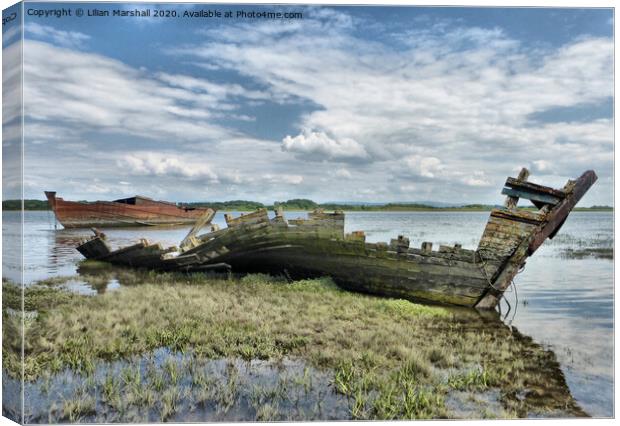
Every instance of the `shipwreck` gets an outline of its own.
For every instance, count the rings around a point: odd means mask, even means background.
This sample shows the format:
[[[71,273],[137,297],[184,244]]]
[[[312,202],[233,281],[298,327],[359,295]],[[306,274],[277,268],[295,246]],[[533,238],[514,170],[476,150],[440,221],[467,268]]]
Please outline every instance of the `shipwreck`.
[[[210,221],[215,214],[215,210],[208,208],[199,208],[179,206],[170,202],[153,200],[147,197],[137,195],[133,197],[119,199],[112,201],[96,201],[92,202],[80,201],[66,201],[62,198],[56,196],[56,192],[45,191],[46,198],[58,222],[66,228],[136,226],[173,225],[191,224],[207,214]]]
[[[221,230],[212,224],[210,231],[199,235],[199,231],[211,220],[207,214],[198,220],[179,246],[166,248],[143,240],[133,245],[112,251],[103,234],[95,229],[95,236],[81,243],[77,249],[84,257],[120,265],[169,271],[187,271],[230,270],[241,273],[258,272],[284,275],[293,279],[330,275],[340,287],[350,290],[429,303],[439,303],[487,309],[495,308],[514,277],[547,238],[553,238],[561,228],[572,209],[598,178],[593,171],[587,171],[575,180],[569,180],[563,188],[555,189],[527,181],[530,173],[524,168],[516,178],[508,178],[502,191],[507,197],[503,207],[493,209],[476,250],[465,249],[458,244],[451,246],[440,245],[436,250],[430,242],[422,242],[419,248],[412,247],[408,238],[399,236],[388,243],[368,243],[362,230],[346,234],[344,230],[345,215],[341,210],[331,213],[318,210],[309,213],[307,219],[285,220],[282,210],[276,210],[275,217],[269,218],[266,208],[238,217],[225,216],[227,227]],[[531,200],[536,209],[526,209],[518,206],[519,199]]]

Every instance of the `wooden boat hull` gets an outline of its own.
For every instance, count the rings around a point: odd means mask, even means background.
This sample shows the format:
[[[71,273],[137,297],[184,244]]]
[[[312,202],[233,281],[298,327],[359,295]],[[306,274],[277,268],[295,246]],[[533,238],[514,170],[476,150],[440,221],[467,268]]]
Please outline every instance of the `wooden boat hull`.
[[[557,190],[526,182],[528,172],[524,169],[517,179],[508,178],[506,207],[491,211],[489,220],[476,250],[463,249],[460,245],[441,246],[435,251],[430,242],[422,242],[421,248],[412,248],[408,239],[400,235],[388,243],[367,243],[362,231],[344,234],[344,212],[310,212],[307,219],[285,220],[281,211],[277,211],[275,218],[270,219],[265,209],[235,218],[225,215],[227,229],[214,229],[198,237],[194,228],[183,241],[180,250],[175,247],[165,249],[144,240],[133,246],[112,252],[101,235],[84,242],[76,248],[87,258],[136,267],[187,272],[220,269],[242,272],[262,272],[296,278],[331,276],[338,285],[350,290],[429,303],[439,303],[486,309],[494,308],[518,271],[546,238],[553,238],[574,206],[596,180],[596,175],[590,171],[565,186],[563,190]],[[532,199],[539,210],[533,211],[516,208],[516,193],[520,197]]]
[[[173,203],[151,200],[147,198],[138,196],[123,200],[111,201],[81,202],[67,201],[57,197],[55,192],[45,192],[48,202],[58,221],[66,228],[103,227],[143,226],[192,224],[207,212],[213,210],[206,208],[186,208],[177,206]],[[135,200],[135,204],[130,204],[122,201]]]
[[[218,262],[230,265],[233,271],[260,272],[275,275],[284,275],[293,279],[329,276],[340,286],[350,290],[418,301],[449,304],[473,307],[489,285],[475,263],[452,261],[431,255],[427,256],[411,253],[397,253],[393,251],[378,251],[369,244],[327,242],[321,245],[310,239],[303,240],[299,238],[287,243],[285,238],[271,239],[258,239],[254,246],[228,247],[230,251],[217,257]]]
[[[423,252],[414,248],[400,253],[371,243],[325,239],[318,237],[313,233],[278,227],[274,229],[269,223],[241,236],[227,235],[227,238],[207,244],[180,256],[163,259],[164,255],[171,251],[144,241],[120,251],[112,252],[105,248],[99,252],[88,252],[85,247],[105,244],[101,241],[91,240],[78,248],[85,257],[127,266],[167,270],[177,270],[189,272],[220,268],[249,273],[266,273],[274,275],[283,275],[293,279],[331,276],[339,286],[351,290],[424,302],[448,304],[473,307],[489,286],[480,266],[474,261],[475,251],[461,249],[454,252]],[[488,272],[492,274],[494,266],[487,265]]]

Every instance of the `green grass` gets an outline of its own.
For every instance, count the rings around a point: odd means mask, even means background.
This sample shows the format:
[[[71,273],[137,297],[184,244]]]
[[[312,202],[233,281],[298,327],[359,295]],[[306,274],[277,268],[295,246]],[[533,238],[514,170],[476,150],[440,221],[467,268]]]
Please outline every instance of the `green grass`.
[[[190,352],[198,359],[259,359],[277,361],[285,358],[302,359],[315,368],[332,372],[332,389],[348,398],[350,418],[369,419],[442,418],[451,416],[445,405],[445,398],[453,390],[480,392],[490,388],[501,389],[503,405],[511,417],[561,410],[570,414],[582,415],[569,392],[554,355],[504,325],[497,318],[482,316],[473,310],[457,310],[413,304],[407,301],[373,297],[340,290],[329,278],[291,282],[263,275],[249,275],[239,279],[221,279],[199,275],[186,275],[122,270],[117,278],[126,285],[119,290],[91,297],[72,294],[56,286],[36,285],[26,290],[26,307],[39,313],[26,328],[25,379],[32,380],[67,367],[87,375],[91,375],[97,362],[125,359],[164,347],[176,352]],[[128,404],[157,407],[161,420],[170,419],[178,412],[185,388],[180,388],[180,378],[189,372],[193,378],[189,386],[199,392],[192,402],[197,405],[215,398],[218,412],[225,413],[236,403],[239,383],[234,365],[229,365],[224,382],[214,382],[201,373],[195,361],[179,363],[170,358],[160,370],[148,367],[143,374],[137,366],[124,368],[118,378],[106,377],[100,385],[105,400],[119,412]],[[4,320],[3,359],[7,370],[14,378],[20,375],[18,326],[7,312],[7,307],[18,308],[21,289],[4,281],[3,316]],[[257,419],[287,418],[277,415],[279,399],[268,392],[283,392],[278,387],[257,393]],[[76,419],[89,411],[89,399],[79,398],[65,408],[68,419]],[[305,375],[297,378],[304,387],[312,387],[312,378]]]

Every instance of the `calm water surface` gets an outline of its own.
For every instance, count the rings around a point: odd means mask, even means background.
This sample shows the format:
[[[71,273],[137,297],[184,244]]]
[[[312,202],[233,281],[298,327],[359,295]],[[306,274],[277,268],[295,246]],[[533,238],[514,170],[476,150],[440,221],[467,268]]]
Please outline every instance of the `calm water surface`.
[[[590,415],[598,417],[613,417],[613,264],[611,260],[591,257],[573,258],[566,256],[566,251],[597,248],[613,249],[613,214],[609,212],[573,212],[554,240],[548,240],[528,262],[524,271],[515,278],[516,289],[506,295],[512,308],[504,320],[554,352],[560,362],[570,388],[575,398]],[[488,212],[356,212],[346,214],[346,231],[365,230],[368,242],[386,241],[401,234],[410,238],[412,246],[419,246],[424,241],[430,241],[435,245],[461,243],[464,248],[475,249],[488,218]],[[76,265],[82,258],[75,248],[79,241],[91,235],[88,229],[66,230],[56,223],[52,212],[26,212],[24,219],[24,280],[26,284],[49,277],[75,275]],[[123,246],[143,238],[166,245],[178,245],[190,227],[103,228],[112,246]],[[18,240],[19,212],[3,212],[3,276],[19,282],[19,256],[9,248]],[[225,228],[223,213],[218,213],[213,222]],[[287,218],[306,217],[303,212],[286,212]],[[74,283],[76,291],[91,291]],[[116,282],[109,285],[109,291],[123,284]],[[504,302],[501,309],[505,314],[508,310],[508,305]]]

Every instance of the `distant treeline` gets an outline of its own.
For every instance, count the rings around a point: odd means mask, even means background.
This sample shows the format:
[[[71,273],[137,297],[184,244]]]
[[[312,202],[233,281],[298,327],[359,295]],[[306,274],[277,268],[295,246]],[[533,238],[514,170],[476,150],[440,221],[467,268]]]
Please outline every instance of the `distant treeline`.
[[[397,203],[375,204],[349,204],[327,203],[317,203],[308,199],[292,199],[285,201],[277,202],[272,205],[267,205],[257,202],[242,200],[238,200],[223,202],[206,202],[184,203],[184,205],[195,207],[210,207],[219,210],[252,211],[258,208],[266,208],[271,210],[278,206],[286,210],[293,210],[310,211],[318,208],[322,208],[326,210],[363,211],[489,211],[498,206],[481,204],[470,204],[459,206],[440,207],[417,203]],[[594,206],[590,207],[576,207],[574,211],[584,210],[589,211],[597,210],[604,211],[611,211],[614,209],[609,206]],[[531,210],[537,210],[533,206]]]
[[[49,210],[50,208],[48,202],[44,200],[36,200],[28,199],[24,201],[24,210]],[[21,210],[21,200],[6,200],[2,202],[2,210]]]
[[[291,200],[276,202],[272,205],[268,205],[257,202],[242,200],[238,200],[223,202],[206,202],[184,203],[183,205],[194,207],[210,207],[219,210],[253,211],[259,208],[266,208],[271,210],[277,207],[281,207],[285,210],[293,210],[310,211],[319,208],[328,210],[367,211],[401,211],[424,210],[453,210],[457,208],[436,207],[417,203],[401,203],[371,204],[349,204],[327,203],[317,203],[308,199],[291,199]],[[473,205],[459,207],[457,209],[473,210],[490,210],[493,206]]]
[[[497,206],[481,204],[469,204],[460,206],[444,207],[433,206],[417,203],[358,204],[318,203],[308,199],[293,199],[285,201],[277,202],[272,205],[266,205],[259,202],[243,200],[236,200],[220,202],[207,202],[177,203],[180,205],[192,207],[210,207],[220,211],[253,211],[259,208],[266,208],[272,211],[277,205],[286,210],[310,211],[318,208],[322,208],[328,211],[338,210],[353,211],[488,211]],[[49,210],[48,201],[27,199],[23,201],[25,210]],[[21,210],[21,200],[7,200],[2,202],[2,210]],[[573,211],[613,211],[611,206],[595,206],[589,207],[577,207]]]

